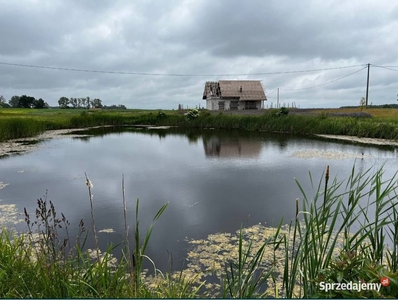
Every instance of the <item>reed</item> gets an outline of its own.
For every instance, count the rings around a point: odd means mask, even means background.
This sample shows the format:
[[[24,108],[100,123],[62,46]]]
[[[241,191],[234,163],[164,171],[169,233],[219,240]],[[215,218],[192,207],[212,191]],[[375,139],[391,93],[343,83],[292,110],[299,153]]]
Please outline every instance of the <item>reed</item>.
[[[265,242],[258,250],[253,253],[251,240],[246,248],[243,247],[243,242],[242,227],[239,234],[238,253],[238,258],[237,262],[230,260],[225,265],[224,273],[222,277],[223,286],[222,297],[225,298],[253,298],[258,297],[262,298],[269,295],[269,291],[264,286],[268,279],[272,277],[273,269],[266,270],[262,265],[265,248],[275,244],[275,240],[271,239]]]
[[[362,137],[393,139],[398,139],[398,122],[388,114],[384,117],[380,116],[371,118],[340,117],[321,112],[313,115],[279,115],[272,110],[267,110],[261,115],[241,115],[213,114],[207,111],[200,111],[199,116],[188,120],[185,115],[175,111],[140,111],[136,110],[116,111],[46,110],[42,112],[35,110],[24,110],[2,109],[0,113],[0,141],[16,138],[34,136],[46,130],[53,129],[66,129],[110,125],[115,126],[144,124],[149,125],[164,125],[194,128],[239,129],[243,130],[273,132],[286,132],[305,135],[322,134],[352,135]]]
[[[321,191],[321,180],[311,200],[298,182],[303,198],[302,202],[303,216],[301,222],[295,222],[294,229],[294,237],[298,242],[295,253],[290,253],[291,267],[284,274],[284,292],[287,297],[309,297],[326,296],[327,294],[321,292],[318,285],[320,281],[336,280],[334,282],[364,281],[378,283],[383,274],[393,269],[397,262],[392,259],[395,254],[388,249],[385,237],[384,231],[389,230],[394,237],[396,233],[396,227],[397,185],[396,177],[383,181],[382,177],[383,173],[382,168],[371,175],[371,169],[361,173],[356,173],[354,166],[343,190],[343,183],[335,180],[328,187],[329,167],[326,172],[324,189]],[[380,294],[374,292],[350,293],[354,297],[359,297],[365,295],[374,297],[391,296],[388,290],[383,290]],[[356,261],[355,268],[351,265],[350,272],[345,273],[338,271],[337,266],[348,261]],[[369,207],[374,208],[374,216],[369,218]],[[386,256],[390,257],[389,263],[385,265],[383,260]],[[335,292],[334,296],[347,296],[342,293]],[[378,269],[377,273],[373,273],[374,269]],[[289,249],[287,243],[284,249]],[[299,293],[295,292],[298,286]],[[391,277],[396,279],[397,275]],[[285,269],[290,265],[286,264]]]
[[[11,139],[20,138],[24,138],[34,136],[39,134],[45,131],[45,127],[43,123],[28,118],[14,119],[4,119],[0,118],[0,141],[3,141]]]
[[[289,224],[287,234],[282,229],[282,220],[272,239],[266,240],[260,249],[253,253],[250,240],[243,248],[241,234],[238,247],[239,254],[236,261],[230,261],[225,264],[223,291],[220,296],[226,297],[253,298],[267,296],[293,298],[361,298],[368,297],[375,298],[398,297],[397,249],[398,227],[397,223],[398,187],[396,176],[384,181],[382,168],[373,173],[371,169],[358,173],[353,166],[351,176],[345,181],[338,181],[336,177],[329,183],[330,170],[328,165],[324,178],[315,186],[310,172],[308,177],[314,189],[312,198],[302,187],[298,181],[297,184],[302,194],[302,200],[296,199],[296,218]],[[320,282],[335,283],[361,282],[380,283],[381,277],[388,277],[391,281],[390,287],[382,287],[380,291],[375,290],[349,291],[323,291],[320,287]],[[274,260],[271,264],[262,261],[264,251],[274,251]],[[282,272],[277,266],[282,262],[277,259],[276,250],[283,250]],[[274,282],[275,290],[270,289],[270,282]],[[388,237],[393,246],[391,250],[387,242]],[[282,288],[278,288],[278,282],[282,282]],[[371,207],[374,212],[371,217],[370,213]]]

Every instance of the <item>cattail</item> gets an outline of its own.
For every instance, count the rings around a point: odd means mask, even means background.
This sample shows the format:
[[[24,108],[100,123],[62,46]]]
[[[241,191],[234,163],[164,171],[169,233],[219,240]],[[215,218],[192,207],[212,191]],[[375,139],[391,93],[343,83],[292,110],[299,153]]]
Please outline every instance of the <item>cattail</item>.
[[[328,164],[326,168],[325,181],[324,198],[323,207],[323,211],[325,211],[327,198],[327,190],[329,178],[330,169],[329,171],[329,166]]]
[[[327,165],[326,170],[326,174],[325,177],[327,183],[329,179],[329,165]]]
[[[92,183],[88,177],[86,177],[86,184],[89,188],[93,188],[93,184]]]

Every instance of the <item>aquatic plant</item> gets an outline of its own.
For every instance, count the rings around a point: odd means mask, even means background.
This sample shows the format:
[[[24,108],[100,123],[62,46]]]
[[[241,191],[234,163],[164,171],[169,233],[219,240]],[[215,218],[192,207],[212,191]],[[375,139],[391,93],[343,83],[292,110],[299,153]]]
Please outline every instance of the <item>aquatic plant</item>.
[[[329,165],[325,174],[324,188],[322,192],[320,180],[312,200],[297,181],[302,194],[302,213],[297,212],[292,228],[293,236],[293,244],[289,246],[288,239],[284,240],[286,250],[292,245],[294,251],[286,251],[286,259],[284,268],[283,285],[285,297],[313,297],[319,295],[320,289],[319,285],[320,281],[334,280],[347,283],[351,281],[369,280],[380,283],[380,278],[386,275],[388,271],[393,269],[393,264],[384,264],[386,256],[394,256],[388,248],[384,232],[389,231],[395,236],[397,232],[390,226],[398,222],[395,218],[397,209],[397,183],[396,176],[383,182],[383,170],[379,169],[371,175],[371,169],[357,173],[354,166],[345,186],[335,178],[329,187]],[[398,295],[384,288],[380,293],[365,291],[358,293],[350,291],[349,295],[356,297],[365,296],[385,296]],[[341,266],[341,262],[349,262],[350,272],[345,274],[340,272],[337,266]],[[344,297],[346,294],[333,291],[330,296]],[[370,207],[374,208],[374,216],[370,219],[369,212]],[[393,281],[398,279],[397,273],[390,278]],[[295,292],[297,285],[300,292]],[[310,174],[311,185],[313,179]],[[333,278],[333,274],[340,274]],[[339,252],[336,257],[336,248]],[[303,220],[298,220],[301,215]]]
[[[310,172],[309,177],[314,190],[313,197],[297,181],[303,200],[295,200],[296,217],[286,226],[283,221],[275,228],[270,228],[260,225],[241,229],[236,235],[226,234],[217,234],[209,236],[207,240],[189,241],[195,248],[188,253],[189,263],[187,273],[202,270],[202,280],[213,271],[221,278],[221,287],[212,286],[215,295],[225,297],[253,298],[266,296],[294,298],[331,297],[398,297],[397,246],[397,193],[398,184],[395,176],[387,180],[383,180],[383,169],[378,170],[372,175],[372,169],[357,173],[354,166],[351,175],[346,181],[330,180],[330,169],[326,169],[324,180],[320,180],[315,186]],[[324,291],[321,285],[321,283],[356,283],[363,282],[379,284],[380,290]],[[380,287],[380,278],[387,278],[391,281],[389,287]],[[370,206],[374,211],[374,215],[370,216]]]
[[[0,121],[0,142],[11,139],[22,138],[34,136],[44,132],[46,128],[44,124],[35,120],[28,118],[20,118],[16,119],[14,118],[2,118]]]

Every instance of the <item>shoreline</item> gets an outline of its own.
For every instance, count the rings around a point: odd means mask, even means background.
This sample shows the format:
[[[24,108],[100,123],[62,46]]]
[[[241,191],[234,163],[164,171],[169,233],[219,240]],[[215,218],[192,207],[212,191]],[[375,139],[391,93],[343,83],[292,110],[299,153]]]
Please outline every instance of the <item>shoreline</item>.
[[[33,137],[22,138],[9,140],[4,142],[0,142],[0,158],[3,157],[18,154],[22,154],[30,152],[36,150],[40,148],[40,142],[54,139],[59,138],[83,136],[85,135],[74,135],[69,133],[83,131],[91,128],[104,127],[106,126],[98,126],[96,127],[70,129],[48,130],[44,132],[37,136]]]
[[[37,136],[24,138],[15,139],[3,142],[0,142],[0,157],[8,156],[16,154],[22,154],[30,152],[40,148],[40,142],[48,140],[70,137],[81,137],[86,135],[74,135],[73,132],[84,131],[90,129],[108,127],[115,127],[112,125],[108,125],[104,126],[100,126],[80,128],[70,129],[48,130]],[[368,138],[352,136],[323,134],[315,134],[314,136],[332,140],[338,140],[377,146],[398,146],[398,141],[376,138]],[[151,129],[157,129],[157,127],[171,127],[169,126],[147,126]]]
[[[327,139],[334,140],[348,141],[354,143],[360,143],[369,145],[384,146],[397,146],[398,148],[398,141],[391,140],[387,139],[373,138],[369,138],[353,136],[340,135],[320,134],[315,134],[316,137],[319,137]]]

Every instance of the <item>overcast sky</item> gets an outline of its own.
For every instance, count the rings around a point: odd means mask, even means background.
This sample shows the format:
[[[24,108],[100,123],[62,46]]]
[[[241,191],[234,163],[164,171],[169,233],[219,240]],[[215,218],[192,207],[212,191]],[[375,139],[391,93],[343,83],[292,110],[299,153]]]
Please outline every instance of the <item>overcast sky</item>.
[[[0,94],[8,100],[14,95],[27,95],[42,99],[55,106],[60,96],[100,98],[105,105],[124,104],[129,108],[176,109],[179,103],[192,107],[205,105],[202,95],[205,82],[226,79],[248,79],[261,80],[268,96],[266,104],[276,103],[276,89],[280,87],[280,102],[301,107],[337,107],[345,105],[358,105],[366,90],[367,64],[371,63],[370,74],[369,104],[397,103],[398,85],[398,3],[394,0],[367,1],[363,0],[337,1],[319,0],[284,1],[252,0],[156,0],[105,0],[0,0]],[[67,71],[6,65],[1,63],[111,72],[142,73],[138,74],[125,74]],[[336,69],[312,72],[265,74],[330,68]]]

